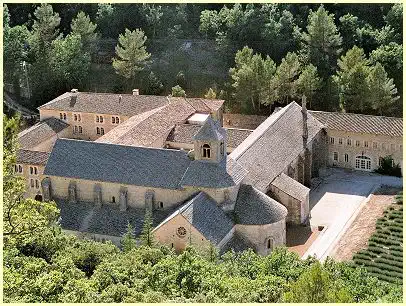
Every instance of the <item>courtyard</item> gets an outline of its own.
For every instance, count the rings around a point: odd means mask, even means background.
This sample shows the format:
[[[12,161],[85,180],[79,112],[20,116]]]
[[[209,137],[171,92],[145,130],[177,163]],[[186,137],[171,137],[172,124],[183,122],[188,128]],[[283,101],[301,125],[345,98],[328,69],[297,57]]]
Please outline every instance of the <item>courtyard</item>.
[[[302,257],[313,255],[322,260],[328,256],[337,241],[343,234],[346,230],[359,211],[360,206],[369,196],[373,191],[383,185],[398,187],[402,187],[402,178],[393,177],[380,175],[375,173],[333,168],[329,168],[324,175],[316,179],[312,183],[312,188],[310,194],[310,227],[313,229],[322,229],[317,238]]]

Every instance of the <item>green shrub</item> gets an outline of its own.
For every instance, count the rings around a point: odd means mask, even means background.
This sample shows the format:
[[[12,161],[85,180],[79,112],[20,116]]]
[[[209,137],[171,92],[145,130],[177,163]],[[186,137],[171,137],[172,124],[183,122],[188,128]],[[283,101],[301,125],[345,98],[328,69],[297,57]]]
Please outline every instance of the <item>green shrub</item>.
[[[383,158],[381,158],[379,168],[374,171],[380,174],[389,175],[393,176],[400,177],[402,176],[401,171],[400,165],[398,164],[394,164],[394,162],[392,156],[390,156],[390,155]]]

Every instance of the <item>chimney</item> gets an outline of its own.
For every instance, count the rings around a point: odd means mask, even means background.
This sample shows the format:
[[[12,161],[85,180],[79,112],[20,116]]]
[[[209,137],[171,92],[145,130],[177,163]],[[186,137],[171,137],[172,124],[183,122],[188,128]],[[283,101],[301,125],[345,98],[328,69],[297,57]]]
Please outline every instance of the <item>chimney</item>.
[[[120,93],[119,98],[119,103],[123,102],[122,101],[122,95]]]
[[[71,96],[70,107],[74,107],[75,104],[77,100],[78,93],[78,89],[71,89]]]
[[[306,97],[304,94],[302,97],[302,108],[303,126],[303,145],[305,149],[307,145],[308,135],[307,117],[306,99]]]
[[[133,95],[139,95],[139,89],[133,89],[132,91]]]

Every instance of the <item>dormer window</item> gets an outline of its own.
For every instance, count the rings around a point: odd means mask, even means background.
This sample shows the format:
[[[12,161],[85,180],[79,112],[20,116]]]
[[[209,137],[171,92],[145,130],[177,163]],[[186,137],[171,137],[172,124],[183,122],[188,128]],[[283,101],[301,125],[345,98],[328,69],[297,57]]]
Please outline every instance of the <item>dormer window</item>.
[[[202,148],[203,148],[203,157],[206,158],[210,158],[210,146],[208,144],[204,144]]]

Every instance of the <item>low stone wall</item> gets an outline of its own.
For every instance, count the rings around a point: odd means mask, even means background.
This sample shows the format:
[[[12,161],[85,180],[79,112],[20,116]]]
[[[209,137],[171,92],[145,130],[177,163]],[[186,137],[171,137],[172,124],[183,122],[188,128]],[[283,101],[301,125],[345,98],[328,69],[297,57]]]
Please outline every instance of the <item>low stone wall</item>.
[[[223,127],[230,127],[248,129],[254,130],[255,129],[263,122],[269,117],[265,116],[251,115],[238,114],[224,113],[223,116]]]

